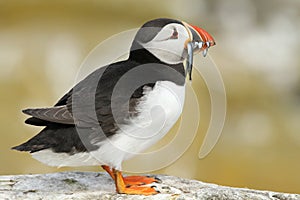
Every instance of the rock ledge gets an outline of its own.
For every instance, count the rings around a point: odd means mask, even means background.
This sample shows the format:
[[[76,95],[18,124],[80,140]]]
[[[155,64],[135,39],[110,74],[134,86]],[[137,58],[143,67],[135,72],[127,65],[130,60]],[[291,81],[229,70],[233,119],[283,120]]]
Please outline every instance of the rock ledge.
[[[11,199],[50,200],[57,199],[62,200],[66,199],[81,200],[106,200],[110,199],[112,200],[135,199],[133,200],[146,199],[160,200],[169,199],[175,200],[194,199],[198,199],[223,200],[228,199],[232,200],[236,199],[241,200],[247,199],[256,200],[300,200],[300,195],[275,192],[254,190],[221,186],[213,184],[204,183],[199,181],[184,179],[176,177],[161,175],[156,176],[163,181],[161,184],[155,184],[160,189],[161,193],[153,196],[125,195],[115,193],[114,184],[110,177],[106,173],[84,172],[62,172],[60,173],[29,175],[22,175],[0,176],[0,199]]]

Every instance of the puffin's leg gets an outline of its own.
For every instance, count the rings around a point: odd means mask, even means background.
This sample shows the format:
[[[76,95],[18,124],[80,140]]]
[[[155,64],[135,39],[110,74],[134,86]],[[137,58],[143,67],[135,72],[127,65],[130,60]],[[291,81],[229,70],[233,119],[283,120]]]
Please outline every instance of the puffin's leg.
[[[153,195],[158,193],[160,193],[153,188],[154,187],[138,186],[135,185],[127,186],[126,185],[123,178],[121,171],[120,171],[113,169],[113,173],[115,178],[116,191],[119,193],[124,194],[129,194],[146,195]]]
[[[110,168],[109,166],[105,165],[101,165],[102,168],[110,175],[113,180],[115,180],[115,177],[113,172]]]
[[[150,184],[154,182],[159,183],[161,182],[161,180],[155,177],[139,176],[126,176],[128,177],[123,177],[123,180],[126,186],[135,185],[141,185]],[[114,181],[115,179],[115,177],[112,171],[109,166],[104,165],[100,166],[111,176]]]

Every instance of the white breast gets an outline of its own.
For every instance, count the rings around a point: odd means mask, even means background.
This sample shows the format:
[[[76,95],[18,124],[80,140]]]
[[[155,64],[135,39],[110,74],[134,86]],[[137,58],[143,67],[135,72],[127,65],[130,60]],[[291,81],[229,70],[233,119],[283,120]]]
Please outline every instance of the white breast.
[[[150,91],[145,91],[146,95],[143,96],[141,101],[138,105],[137,108],[140,112],[139,116],[130,120],[130,123],[119,127],[120,129],[118,133],[110,138],[109,142],[105,141],[101,142],[101,146],[98,151],[93,152],[93,155],[102,162],[121,170],[121,162],[130,158],[148,148],[159,140],[168,132],[178,119],[183,109],[185,93],[185,86],[180,86],[168,81],[161,81],[156,83],[155,87]]]
[[[183,109],[185,93],[185,86],[180,86],[168,81],[161,81],[156,83],[153,90],[144,90],[145,94],[136,108],[140,113],[137,117],[129,119],[128,125],[119,126],[120,130],[113,136],[97,144],[101,147],[98,150],[87,153],[83,153],[71,155],[64,153],[54,153],[50,150],[45,150],[34,153],[33,157],[48,165],[57,166],[68,166],[101,165],[105,164],[115,168],[121,170],[122,161],[130,158],[148,148],[159,140],[168,132],[178,119]]]

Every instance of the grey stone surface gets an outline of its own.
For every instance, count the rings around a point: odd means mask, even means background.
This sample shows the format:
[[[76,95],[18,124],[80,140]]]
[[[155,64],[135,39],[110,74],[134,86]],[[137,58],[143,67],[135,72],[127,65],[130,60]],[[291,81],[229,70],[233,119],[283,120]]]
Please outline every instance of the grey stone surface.
[[[52,200],[58,199],[63,200],[69,199],[76,200],[118,200],[129,199],[140,200],[144,199],[161,200],[167,199],[178,200],[188,200],[192,199],[207,200],[205,199],[214,200],[236,200],[291,200],[300,200],[300,195],[296,194],[290,194],[267,191],[262,191],[238,188],[219,186],[219,185],[204,183],[199,181],[184,179],[176,177],[161,175],[156,176],[162,180],[162,184],[155,184],[161,193],[156,195],[150,196],[116,194],[113,181],[111,179],[106,173],[82,172],[62,172],[62,173],[27,175],[22,175],[0,176],[0,200],[9,199]]]

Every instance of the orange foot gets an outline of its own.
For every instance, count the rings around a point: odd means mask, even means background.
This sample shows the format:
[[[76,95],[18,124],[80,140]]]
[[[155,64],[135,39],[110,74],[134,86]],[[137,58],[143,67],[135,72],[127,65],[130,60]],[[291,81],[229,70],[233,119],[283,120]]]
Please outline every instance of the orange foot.
[[[163,182],[158,178],[156,177],[144,176],[126,176],[128,177],[123,177],[123,180],[125,184],[127,187],[132,186],[137,186],[149,184],[156,182],[154,183],[159,183]],[[109,173],[109,174],[115,181],[115,176],[113,172],[109,166],[103,165],[102,164],[102,168]]]
[[[117,170],[113,169],[113,173],[115,178],[116,191],[119,193],[123,194],[127,194],[146,195],[153,195],[158,193],[160,192],[155,190],[155,186],[151,187],[142,186],[132,185],[126,185],[126,184],[123,177],[121,172]],[[133,176],[134,180],[136,177],[137,176]],[[132,176],[131,178],[128,179],[132,179]]]
[[[154,187],[138,186],[133,185],[128,187],[123,188],[121,187],[117,188],[117,192],[121,194],[125,194],[138,195],[154,195],[159,193],[159,191],[155,190],[155,188]]]
[[[150,184],[155,182],[156,183],[161,183],[161,180],[160,179],[156,177],[144,176],[128,176],[123,178],[124,182],[127,186],[134,186],[134,185],[136,186]]]
[[[113,169],[111,170],[109,166],[107,166],[103,165],[102,168],[107,171],[115,182],[116,187],[116,191],[119,193],[126,194],[147,195],[153,195],[159,193],[159,191],[155,190],[156,186],[148,187],[144,186],[140,186],[140,185],[149,184],[155,182],[159,183],[161,180],[155,177],[135,176],[131,176],[123,177],[121,171],[120,171]]]

